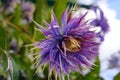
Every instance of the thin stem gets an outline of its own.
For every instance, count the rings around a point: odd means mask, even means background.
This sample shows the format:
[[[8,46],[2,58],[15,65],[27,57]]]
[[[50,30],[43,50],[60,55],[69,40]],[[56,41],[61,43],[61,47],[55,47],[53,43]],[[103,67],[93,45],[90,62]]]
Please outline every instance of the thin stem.
[[[25,33],[25,35],[33,44],[35,42],[27,32],[23,29],[18,26],[17,26],[9,21],[7,20],[2,21],[4,20],[0,20],[0,22],[5,22],[12,27],[21,32]]]

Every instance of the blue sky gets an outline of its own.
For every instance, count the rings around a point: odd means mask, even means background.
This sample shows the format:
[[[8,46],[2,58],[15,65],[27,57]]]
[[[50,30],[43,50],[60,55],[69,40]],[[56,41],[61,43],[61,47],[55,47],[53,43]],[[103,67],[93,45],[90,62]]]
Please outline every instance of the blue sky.
[[[116,18],[120,19],[120,0],[108,0],[108,3],[110,8],[115,10],[117,14]]]

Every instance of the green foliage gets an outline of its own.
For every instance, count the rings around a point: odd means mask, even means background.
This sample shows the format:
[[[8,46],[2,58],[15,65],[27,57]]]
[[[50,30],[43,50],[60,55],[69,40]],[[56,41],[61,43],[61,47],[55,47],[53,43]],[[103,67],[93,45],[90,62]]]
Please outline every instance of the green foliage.
[[[93,68],[90,73],[89,73],[85,76],[88,76],[83,78],[85,80],[91,80],[89,79],[94,80],[98,80],[99,76],[100,68],[100,62],[99,58],[97,58],[95,64],[96,65],[93,65],[92,69]]]
[[[46,0],[36,0],[36,5],[35,18],[34,16],[35,21],[39,23],[40,24],[42,24],[42,21],[45,20],[49,20],[50,18],[50,13],[51,11],[50,6],[49,8],[46,2]]]
[[[5,49],[6,47],[5,48],[6,42],[6,34],[5,30],[1,24],[0,25],[0,47],[1,49]]]
[[[91,71],[87,74],[84,76],[79,73],[73,72],[71,74],[71,79],[74,80],[100,80],[99,76],[100,70],[100,62],[99,58],[97,58],[95,64],[94,66],[93,64]]]
[[[63,11],[66,9],[68,0],[61,0],[63,1],[59,0],[56,0],[54,4],[54,11],[56,15],[59,22],[60,22]]]
[[[114,80],[120,80],[120,71],[114,78]]]
[[[7,76],[10,76],[11,80],[18,80],[19,72],[18,68],[14,60],[12,59],[14,58],[9,57],[8,60],[8,69],[7,70],[9,71],[6,71],[10,74]]]
[[[15,24],[19,24],[20,20],[21,14],[20,6],[18,5],[15,10],[15,11],[13,15],[13,21]]]

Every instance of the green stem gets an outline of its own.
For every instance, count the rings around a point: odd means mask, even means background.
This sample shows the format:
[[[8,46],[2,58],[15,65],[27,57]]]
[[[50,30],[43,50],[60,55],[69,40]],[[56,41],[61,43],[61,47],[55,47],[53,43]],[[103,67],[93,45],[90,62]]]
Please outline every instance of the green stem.
[[[14,24],[7,20],[2,21],[4,20],[0,20],[0,22],[5,23],[6,23],[15,29],[26,34],[25,35],[33,44],[35,42],[31,37],[25,30]]]

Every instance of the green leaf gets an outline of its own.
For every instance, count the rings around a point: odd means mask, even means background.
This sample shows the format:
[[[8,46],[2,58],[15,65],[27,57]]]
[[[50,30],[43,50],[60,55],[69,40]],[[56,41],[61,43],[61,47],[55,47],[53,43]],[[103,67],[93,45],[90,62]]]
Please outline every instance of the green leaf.
[[[51,9],[52,8],[48,7],[47,2],[46,0],[38,0],[36,1],[36,5],[35,18],[34,16],[35,21],[39,23],[40,25],[42,22],[42,20],[49,20],[50,18],[50,13]]]
[[[34,40],[39,41],[42,39],[46,38],[45,37],[39,30],[35,29],[34,32],[34,36],[33,34]]]
[[[5,73],[7,66],[7,58],[5,54],[4,53],[3,49],[0,49],[0,56],[1,60],[0,61],[1,65],[0,66],[3,66],[1,67],[0,68],[0,74],[5,76],[6,78],[6,71]]]
[[[7,70],[9,74],[7,75],[10,76],[11,80],[18,80],[19,72],[18,68],[13,58],[12,57],[8,57],[8,66]]]
[[[35,15],[34,19],[38,24],[43,25],[44,25],[43,20],[49,21],[50,19],[51,12],[51,8],[47,5],[47,1],[45,0],[36,0],[36,9],[35,13],[34,17]],[[35,29],[34,28],[33,36],[34,40],[39,41],[41,39],[45,38],[43,34],[39,31]],[[39,27],[37,25],[33,26],[36,27],[36,26]]]
[[[4,55],[4,51],[6,48],[6,33],[4,28],[0,23],[0,58],[2,58],[2,60],[0,60],[1,63],[2,61],[2,68],[4,72],[4,73],[1,74],[5,74],[5,71],[7,67],[7,59],[5,53]],[[2,70],[1,69],[1,71],[2,71]]]
[[[19,5],[18,4],[13,15],[14,19],[13,17],[13,22],[17,24],[19,24],[21,16],[21,10]]]
[[[114,80],[120,80],[120,71],[114,78]]]
[[[6,47],[6,35],[5,30],[1,24],[0,25],[0,47],[1,49],[5,49]]]
[[[96,64],[92,66],[93,70],[92,68],[91,71],[87,74],[84,76],[77,72],[73,72],[69,75],[72,75],[70,76],[72,79],[73,80],[101,80],[99,76],[100,68],[100,61],[98,57],[97,58],[95,63]],[[96,65],[96,66],[95,67],[95,65]]]
[[[1,52],[5,54],[2,54],[2,60],[3,58],[2,63],[2,67],[4,68],[4,72],[7,73],[7,78],[10,78],[10,80],[18,80],[19,72],[18,67],[15,62],[13,58],[4,50],[0,49],[0,53]]]
[[[63,1],[59,0],[56,0],[54,4],[54,11],[57,18],[60,23],[61,17],[63,12],[66,8],[68,0],[61,0]]]
[[[97,57],[96,62],[95,62],[95,65],[94,64],[92,68],[94,68],[91,70],[91,72],[86,75],[84,78],[84,80],[98,80],[99,79],[99,72],[100,72],[100,61],[99,58]],[[96,66],[95,66],[96,65]]]

